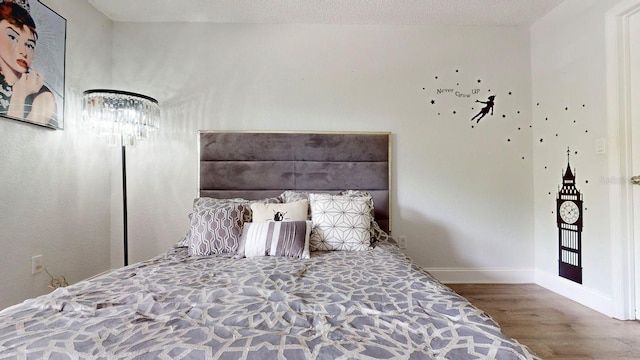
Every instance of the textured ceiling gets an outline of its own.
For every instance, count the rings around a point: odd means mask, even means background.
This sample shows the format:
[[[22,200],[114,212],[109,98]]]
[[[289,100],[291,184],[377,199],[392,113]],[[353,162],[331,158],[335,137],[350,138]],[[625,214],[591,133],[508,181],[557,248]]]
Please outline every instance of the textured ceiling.
[[[565,0],[88,0],[91,4],[113,21],[130,22],[205,22],[228,23],[307,24],[378,24],[401,25],[494,25],[507,26],[530,25]]]

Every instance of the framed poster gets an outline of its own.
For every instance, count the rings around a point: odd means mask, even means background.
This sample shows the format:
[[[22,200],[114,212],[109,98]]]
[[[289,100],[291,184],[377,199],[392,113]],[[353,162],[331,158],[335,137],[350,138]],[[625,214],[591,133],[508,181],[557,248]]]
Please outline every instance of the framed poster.
[[[0,0],[0,116],[51,128],[64,129],[64,108],[66,20],[38,0]]]

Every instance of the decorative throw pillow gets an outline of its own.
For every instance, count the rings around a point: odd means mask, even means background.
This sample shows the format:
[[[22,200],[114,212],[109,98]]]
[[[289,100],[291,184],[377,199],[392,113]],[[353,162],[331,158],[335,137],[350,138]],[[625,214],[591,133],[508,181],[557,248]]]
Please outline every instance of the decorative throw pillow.
[[[224,199],[205,197],[200,198],[195,198],[193,202],[193,213],[189,214],[190,222],[193,214],[194,213],[206,209],[218,209],[227,207],[231,205],[241,204],[246,206],[249,209],[244,214],[243,222],[252,222],[252,214],[249,207],[252,202],[275,203],[281,203],[281,199],[279,197],[271,198],[267,198],[260,200],[248,200],[240,198]],[[191,236],[190,229],[181,240],[173,246],[178,247],[189,247],[189,243]]]
[[[204,209],[193,213],[191,217],[191,223],[189,237],[189,245],[188,252],[190,256],[199,255],[207,255],[223,253],[232,253],[237,251],[242,233],[243,219],[249,210],[247,206],[242,204],[237,204],[215,209]]]
[[[251,204],[252,216],[252,222],[277,221],[303,221],[307,220],[308,212],[308,201],[307,199],[289,203],[268,204],[256,202]]]
[[[291,190],[287,190],[277,197],[284,203],[287,203],[294,202],[302,200],[308,200],[309,198],[309,194],[308,192],[304,192]]]
[[[182,237],[180,241],[179,241],[173,246],[176,247],[184,247],[188,248],[189,246],[191,234],[190,227],[186,234]],[[193,213],[188,214],[189,224],[191,224],[191,220],[193,215]]]
[[[313,227],[310,239],[310,250],[344,250],[357,251],[370,249],[370,228],[372,219],[371,212],[371,197],[321,194],[309,194]]]
[[[190,232],[186,232],[188,233],[180,239],[175,245],[174,243],[174,247],[189,247],[189,241],[190,243],[189,235],[190,237]]]
[[[281,203],[281,201],[278,197],[272,198],[267,198],[259,200],[249,200],[241,198],[222,199],[205,197],[195,198],[193,204],[193,211],[196,212],[203,209],[217,209],[226,207],[231,205],[240,204],[247,205],[245,206],[249,207],[251,203],[257,202],[264,203]],[[251,212],[252,211],[248,211],[245,215],[244,222],[252,222]]]
[[[379,241],[388,241],[390,237],[385,231],[380,228],[379,224],[375,221],[375,217],[374,204],[372,196],[367,192],[359,190],[346,190],[339,193],[342,195],[356,197],[363,197],[371,199],[370,205],[372,210],[371,213],[372,218],[371,227],[371,245]]]
[[[309,258],[309,239],[312,225],[310,221],[305,220],[301,221],[272,221],[266,222],[244,223],[243,232],[238,252],[240,256],[252,257],[265,256],[283,256],[301,258]]]
[[[371,232],[371,243],[373,244],[377,242],[387,242],[391,238],[389,234],[380,228],[379,224],[375,221],[372,221]]]

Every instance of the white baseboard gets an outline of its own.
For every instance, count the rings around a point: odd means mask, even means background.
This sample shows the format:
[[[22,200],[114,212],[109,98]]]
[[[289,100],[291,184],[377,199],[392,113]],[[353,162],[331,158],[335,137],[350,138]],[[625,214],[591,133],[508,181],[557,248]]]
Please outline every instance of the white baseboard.
[[[535,283],[558,294],[610,317],[613,317],[614,311],[614,307],[612,298],[604,294],[585,287],[584,286],[558,276],[557,274],[552,274],[538,270],[535,273]]]
[[[477,269],[436,268],[426,268],[426,270],[443,283],[505,283],[521,284],[526,283],[534,283],[535,279],[535,273],[533,269],[487,269],[483,268]]]

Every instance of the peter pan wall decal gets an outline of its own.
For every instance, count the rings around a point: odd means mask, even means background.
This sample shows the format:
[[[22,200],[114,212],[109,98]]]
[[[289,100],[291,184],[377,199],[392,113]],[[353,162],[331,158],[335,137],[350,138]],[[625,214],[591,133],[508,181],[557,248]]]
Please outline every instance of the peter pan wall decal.
[[[485,106],[470,120],[472,121],[477,119],[476,123],[480,123],[478,122],[483,118],[490,112],[491,112],[491,116],[493,116],[493,110],[494,104],[495,106],[494,100],[496,96],[495,95],[491,95],[486,102],[477,100],[477,98],[475,102],[485,104]]]
[[[496,82],[485,79],[477,74],[466,74],[463,69],[455,68],[432,74],[427,80],[429,82],[421,88],[426,97],[428,115],[425,121],[445,121],[452,122],[451,131],[462,131],[458,124],[464,124],[478,133],[479,136],[485,136],[489,132],[499,132],[504,134],[505,146],[513,147],[516,143],[518,148],[517,152],[508,150],[523,161],[529,159],[526,152],[527,148],[519,145],[524,142],[528,144],[531,140],[532,121],[522,107],[530,102],[529,96],[525,93],[520,94],[517,89],[509,88],[503,88],[507,85],[511,87],[513,84],[503,84],[503,81]],[[488,114],[492,116],[491,120],[487,121]],[[478,122],[485,120],[481,126]]]

